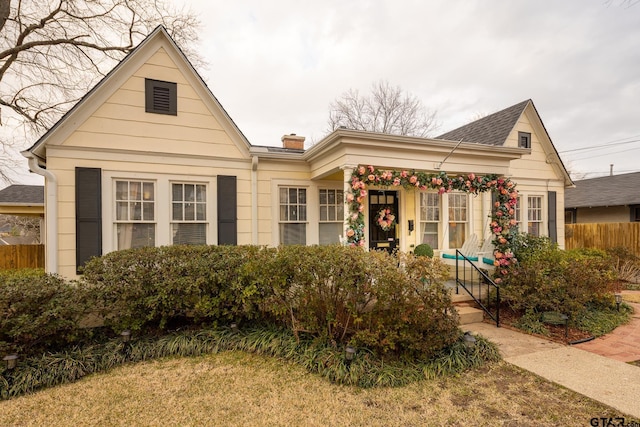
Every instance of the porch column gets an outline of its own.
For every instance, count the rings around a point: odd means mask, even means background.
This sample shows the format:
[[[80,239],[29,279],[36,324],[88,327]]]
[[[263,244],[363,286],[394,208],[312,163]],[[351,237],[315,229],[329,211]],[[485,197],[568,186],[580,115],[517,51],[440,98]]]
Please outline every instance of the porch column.
[[[344,178],[344,199],[343,201],[344,209],[343,228],[342,241],[346,241],[346,231],[348,227],[348,222],[350,213],[349,211],[349,207],[346,201],[346,195],[350,192],[351,188],[352,172],[356,166],[352,165],[345,165],[340,168],[343,170]]]

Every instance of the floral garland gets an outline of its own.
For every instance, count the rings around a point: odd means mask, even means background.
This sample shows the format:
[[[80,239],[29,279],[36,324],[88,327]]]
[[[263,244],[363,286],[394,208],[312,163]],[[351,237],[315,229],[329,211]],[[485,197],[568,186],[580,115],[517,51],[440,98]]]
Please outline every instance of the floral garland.
[[[377,216],[376,221],[379,227],[384,231],[390,231],[396,224],[396,217],[391,212],[391,208],[385,207],[378,212]]]
[[[430,174],[414,170],[382,170],[370,165],[353,168],[350,190],[346,195],[346,201],[349,208],[348,227],[346,231],[347,243],[352,246],[365,247],[364,219],[365,199],[367,195],[367,186],[373,185],[381,187],[401,187],[406,189],[437,190],[439,194],[449,193],[454,190],[475,194],[489,191],[493,191],[496,196],[490,227],[494,235],[494,252],[495,266],[494,279],[498,284],[509,274],[509,270],[517,263],[511,248],[513,239],[517,232],[516,228],[515,211],[518,195],[515,184],[510,179],[493,174],[482,176],[477,176],[473,174],[450,177],[444,172],[436,174]]]

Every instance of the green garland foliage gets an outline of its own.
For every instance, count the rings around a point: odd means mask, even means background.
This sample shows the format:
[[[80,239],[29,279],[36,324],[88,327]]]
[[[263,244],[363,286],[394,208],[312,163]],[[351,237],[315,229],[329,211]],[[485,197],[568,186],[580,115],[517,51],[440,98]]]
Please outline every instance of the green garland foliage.
[[[512,241],[516,233],[515,208],[518,196],[515,183],[508,178],[492,174],[481,176],[471,174],[464,176],[450,177],[444,171],[434,174],[413,170],[388,170],[380,169],[370,165],[366,166],[361,165],[353,169],[350,190],[346,195],[349,210],[348,227],[346,231],[347,243],[352,246],[365,247],[365,221],[364,214],[367,189],[372,186],[387,188],[398,188],[424,190],[436,190],[440,194],[458,191],[474,194],[491,191],[495,194],[495,203],[492,210],[492,220],[490,227],[494,235],[494,254],[496,268],[494,274],[496,283],[502,282],[504,278],[508,276],[511,269],[517,262],[512,250]]]

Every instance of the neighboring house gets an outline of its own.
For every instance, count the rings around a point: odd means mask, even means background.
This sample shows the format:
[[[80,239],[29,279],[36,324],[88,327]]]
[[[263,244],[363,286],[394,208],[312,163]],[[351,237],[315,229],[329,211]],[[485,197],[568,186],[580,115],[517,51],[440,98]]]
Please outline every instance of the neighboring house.
[[[10,185],[0,191],[0,214],[27,216],[38,216],[42,217],[44,214],[44,187],[40,185]]]
[[[40,230],[42,230],[44,214],[44,186],[38,185],[10,185],[0,191],[0,245],[6,245],[39,244],[39,233],[36,228],[34,232],[34,222],[39,220]],[[8,221],[5,219],[13,217],[28,217],[18,221]],[[26,235],[14,235],[17,227],[19,232],[25,231]],[[21,226],[25,227],[20,231]]]
[[[565,223],[600,223],[633,222],[640,221],[640,172],[626,174],[614,175],[575,181],[575,188],[568,188],[565,193]]]
[[[437,138],[431,139],[338,129],[305,151],[303,136],[283,135],[281,148],[251,145],[167,33],[162,27],[155,30],[55,125],[25,153],[31,170],[46,177],[47,269],[71,278],[89,257],[136,246],[183,243],[276,245],[283,244],[326,244],[338,242],[345,229],[345,192],[349,187],[353,169],[359,165],[374,165],[380,168],[483,175],[495,172],[516,181],[521,195],[520,219],[533,232],[549,236],[564,245],[564,189],[572,183],[530,99]],[[430,242],[437,250],[450,249],[473,232],[483,239],[489,236],[490,193],[478,195],[370,187],[365,206],[367,247],[394,247],[407,252],[420,242]],[[392,208],[398,223],[389,238],[374,222],[381,206]]]

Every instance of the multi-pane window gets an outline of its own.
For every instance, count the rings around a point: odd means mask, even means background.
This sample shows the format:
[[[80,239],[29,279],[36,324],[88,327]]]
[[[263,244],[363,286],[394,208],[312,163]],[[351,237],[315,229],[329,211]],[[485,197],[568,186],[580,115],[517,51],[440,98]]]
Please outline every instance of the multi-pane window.
[[[306,188],[284,187],[279,187],[279,205],[280,209],[279,222],[279,242],[286,245],[297,244],[306,245],[307,201]]]
[[[542,196],[528,196],[527,200],[528,204],[527,209],[528,233],[537,236],[541,236],[542,218]]]
[[[117,245],[118,250],[155,245],[155,195],[154,182],[150,181],[128,180],[117,180],[115,197]]]
[[[206,185],[202,184],[182,183],[172,183],[171,189],[172,201],[172,244],[206,244],[207,215],[206,214]]]
[[[435,249],[439,248],[438,244],[439,238],[440,206],[440,195],[436,193],[420,193],[420,227],[421,239],[420,243],[424,243],[428,244]]]
[[[466,234],[468,213],[468,197],[466,194],[450,193],[448,195],[448,214],[449,236],[449,249],[461,248],[466,238]]]
[[[522,216],[521,215],[522,197],[518,196],[517,201],[514,211],[514,218],[516,221],[516,228],[519,232],[521,229],[521,220]]]
[[[319,244],[322,245],[337,243],[339,242],[339,236],[343,234],[344,220],[344,195],[343,190],[329,189],[319,189]]]

